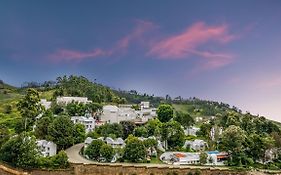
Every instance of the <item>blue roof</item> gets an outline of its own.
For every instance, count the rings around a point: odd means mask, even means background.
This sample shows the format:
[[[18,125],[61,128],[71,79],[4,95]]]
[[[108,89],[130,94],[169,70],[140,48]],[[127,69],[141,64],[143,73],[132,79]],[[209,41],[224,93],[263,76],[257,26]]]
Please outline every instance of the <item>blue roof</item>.
[[[219,151],[209,151],[206,153],[211,154],[219,154]]]

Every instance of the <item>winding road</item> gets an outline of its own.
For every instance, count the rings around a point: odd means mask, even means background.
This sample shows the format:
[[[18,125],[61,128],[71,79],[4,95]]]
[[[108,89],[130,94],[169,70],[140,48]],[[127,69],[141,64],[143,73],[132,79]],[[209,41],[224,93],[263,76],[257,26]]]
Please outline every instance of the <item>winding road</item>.
[[[79,143],[81,144],[77,144],[71,147],[66,150],[66,153],[68,157],[68,161],[71,163],[82,163],[87,164],[96,163],[96,162],[89,160],[83,157],[79,154],[80,151],[84,145],[84,143]]]

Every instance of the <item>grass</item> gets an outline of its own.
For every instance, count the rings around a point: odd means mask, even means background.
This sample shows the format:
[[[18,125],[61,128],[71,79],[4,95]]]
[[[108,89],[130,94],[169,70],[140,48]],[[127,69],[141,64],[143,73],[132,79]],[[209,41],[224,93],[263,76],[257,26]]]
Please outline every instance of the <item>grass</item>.
[[[43,99],[47,99],[48,101],[52,101],[51,100],[53,96],[53,92],[54,94],[55,90],[51,90],[47,91],[39,92],[40,98]]]
[[[163,162],[158,158],[160,157],[151,157],[151,159],[150,163],[155,164],[163,164]]]

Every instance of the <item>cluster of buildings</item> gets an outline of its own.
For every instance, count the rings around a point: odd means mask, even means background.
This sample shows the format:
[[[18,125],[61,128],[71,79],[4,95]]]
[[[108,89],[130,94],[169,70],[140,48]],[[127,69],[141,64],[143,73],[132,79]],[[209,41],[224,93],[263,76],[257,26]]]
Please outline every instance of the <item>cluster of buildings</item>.
[[[160,156],[160,160],[164,162],[164,163],[178,165],[201,164],[200,163],[200,152],[193,152],[195,153],[189,152],[165,152]],[[224,163],[228,158],[229,157],[228,153],[224,152],[215,151],[211,151],[209,152],[205,152],[207,155],[207,161],[206,165],[224,165]]]
[[[141,102],[138,107],[139,108],[134,108],[133,105],[128,104],[116,105],[105,105],[102,110],[99,116],[94,118],[89,112],[84,116],[71,116],[71,121],[75,124],[79,123],[84,125],[86,133],[93,131],[95,127],[101,125],[105,123],[119,123],[122,121],[132,121],[137,124],[141,124],[145,123],[150,119],[156,118],[156,108],[151,108],[149,102]],[[157,148],[165,153],[162,154],[160,158],[163,162],[177,164],[195,164],[200,163],[200,155],[199,151],[204,151],[208,144],[203,140],[196,139],[192,141],[187,140],[182,148],[188,148],[198,152],[192,153],[188,152],[165,152],[165,151],[162,141],[153,138],[157,140]],[[56,154],[57,147],[55,143],[45,140],[38,140],[37,143],[39,149],[43,156],[51,156]],[[57,97],[56,102],[61,105],[66,105],[70,103],[75,102],[87,104],[92,102],[86,97]],[[118,138],[114,139],[110,137],[105,138],[101,137],[97,139],[99,139],[110,145],[114,148],[122,148],[125,146],[125,142],[122,138]],[[207,152],[208,156],[208,160],[213,159],[212,164],[217,165],[224,160],[227,156],[226,154],[217,152]],[[196,127],[190,127],[184,130],[185,134],[188,135],[196,136],[196,133],[201,129]],[[39,102],[47,109],[51,108],[51,103],[44,99]],[[94,140],[90,136],[84,142],[86,147]],[[217,130],[213,127],[210,134],[213,139]],[[157,154],[156,148],[150,150],[149,155]],[[138,138],[141,140],[144,140],[148,138]],[[221,135],[222,129],[221,131],[219,127],[219,132]],[[198,120],[202,120],[200,117]],[[115,158],[116,161],[116,155]]]
[[[117,105],[119,106],[113,105],[107,105],[103,106],[102,114],[101,115],[98,122],[103,123],[119,123],[122,121],[129,121],[127,120],[133,121],[137,124],[139,124],[146,123],[148,120],[153,118],[156,117],[156,108],[150,108],[150,106],[149,102],[141,102],[140,104],[140,108],[139,110],[133,109],[133,105]]]

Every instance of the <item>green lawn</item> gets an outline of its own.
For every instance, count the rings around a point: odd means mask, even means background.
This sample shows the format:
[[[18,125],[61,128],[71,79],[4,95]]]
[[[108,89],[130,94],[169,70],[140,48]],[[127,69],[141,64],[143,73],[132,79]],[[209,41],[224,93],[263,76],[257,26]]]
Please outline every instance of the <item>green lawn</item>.
[[[163,162],[158,158],[160,157],[151,157],[151,159],[150,163],[155,164],[163,164]]]

